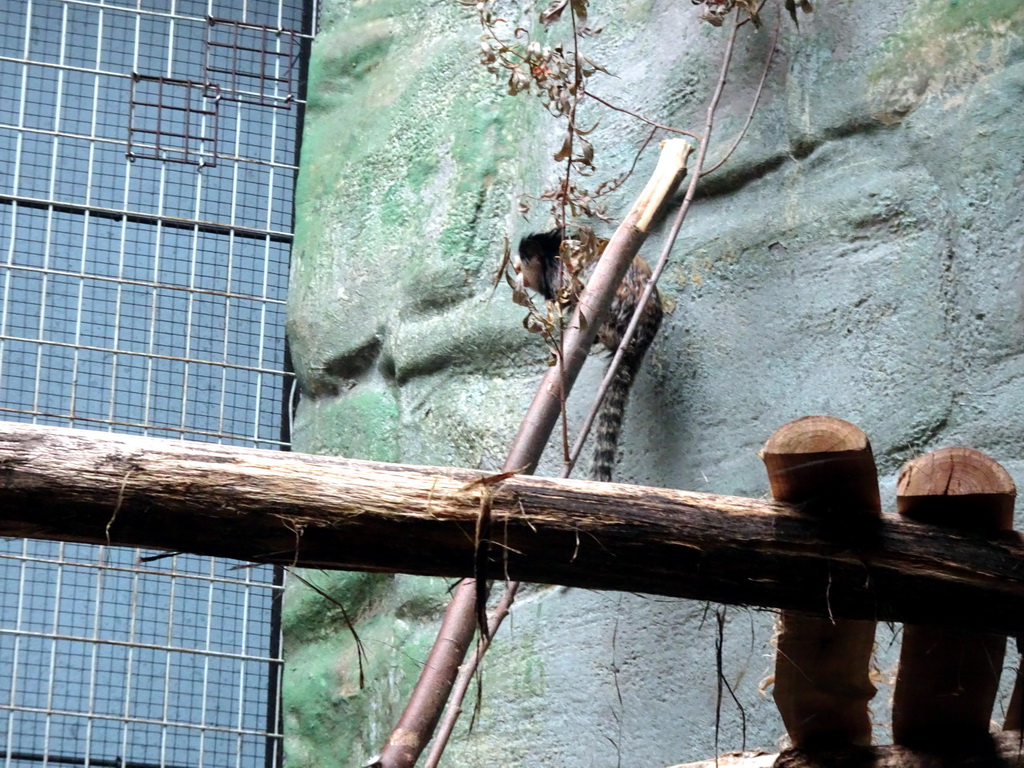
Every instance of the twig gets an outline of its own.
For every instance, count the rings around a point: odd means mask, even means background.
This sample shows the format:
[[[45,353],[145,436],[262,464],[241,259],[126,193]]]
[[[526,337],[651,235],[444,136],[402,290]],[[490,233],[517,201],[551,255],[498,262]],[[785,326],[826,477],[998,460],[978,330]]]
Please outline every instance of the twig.
[[[583,92],[582,83],[583,78],[580,58],[575,6],[571,3],[569,4],[573,43],[573,75],[572,102],[567,117],[567,135],[563,147],[565,151],[565,172],[559,199],[561,209],[560,218],[556,222],[563,231],[563,237],[568,219],[567,211],[571,186],[571,176],[574,160],[574,149],[576,133],[576,112]]]
[[[603,378],[595,396],[590,410],[580,430],[570,455],[569,470],[575,465],[591,428],[620,363],[640,321],[641,317],[661,275],[667,265],[670,254],[694,197],[696,186],[702,176],[701,172],[713,126],[715,113],[724,88],[735,42],[740,24],[735,22],[727,41],[717,85],[707,110],[703,137],[698,146],[698,152],[685,196],[670,230],[664,246],[646,287],[637,303],[637,307]]]
[[[106,541],[109,547],[111,543],[111,530],[121,508],[127,483],[132,473],[132,469],[127,470],[122,479],[118,495],[113,512],[105,527]]]
[[[700,138],[696,133],[658,123],[645,117],[622,107],[615,105],[587,90],[584,95],[602,104],[611,109],[625,114],[659,129],[687,136],[699,142]]]
[[[654,137],[658,129],[657,127],[652,127],[651,131],[635,155],[629,170],[612,181],[604,183],[598,187],[598,193],[605,194],[615,191],[621,187],[625,182],[634,172],[639,158],[647,148]]]
[[[727,152],[718,162],[707,170],[702,172],[701,176],[707,176],[725,164],[744,137],[751,123],[763,89],[776,48],[781,25],[782,13],[780,9],[773,37],[772,44],[758,85],[744,125]]]
[[[735,23],[728,39],[719,78],[706,115],[704,138],[699,142],[698,155],[687,191],[671,230],[663,252],[628,327],[595,399],[595,405],[574,446],[570,461],[563,466],[562,477],[568,477],[571,473],[583,442],[624,352],[639,322],[640,315],[667,263],[669,255],[693,198],[713,125],[713,118],[722,94],[739,26]],[[462,710],[461,703],[483,656],[489,646],[489,641],[478,645],[473,655],[462,665],[442,726],[431,749],[426,768],[436,766],[443,752],[455,723]],[[510,605],[519,586],[519,582],[510,582],[507,587],[499,605]],[[504,616],[496,613],[489,626],[491,637],[497,631]]]
[[[719,607],[716,611],[716,630],[715,643],[716,673],[716,694],[714,740],[714,749],[716,756],[719,752],[719,741],[721,726],[721,714],[723,699],[723,683],[724,679],[723,660],[724,628],[725,607]]]
[[[457,720],[462,712],[462,703],[474,675],[496,632],[509,612],[521,582],[507,582],[506,588],[488,623],[488,637],[480,639],[473,654],[460,671],[451,695],[448,706],[438,728],[437,734],[425,761],[423,768],[437,768]]]
[[[573,153],[576,130],[575,124],[577,108],[583,93],[582,83],[583,79],[579,51],[579,40],[577,26],[576,6],[570,2],[569,6],[573,40],[573,69],[574,85],[572,106],[568,118],[567,133],[565,178],[561,202],[562,208],[561,227],[564,240],[567,219],[566,212],[571,182],[571,174],[574,160]],[[563,452],[568,456],[568,422],[566,408],[566,399],[568,390],[564,377],[560,383],[560,409]],[[559,324],[558,347],[558,359],[557,363],[559,371],[566,370],[562,363],[564,356],[564,315],[559,307],[558,314]]]
[[[366,657],[365,648],[350,616],[344,604],[332,596],[325,590],[301,575],[295,567],[288,568],[289,576],[296,579],[339,608],[342,614],[343,619],[354,641],[357,653],[357,660],[359,684],[359,690],[365,689],[364,664]]]

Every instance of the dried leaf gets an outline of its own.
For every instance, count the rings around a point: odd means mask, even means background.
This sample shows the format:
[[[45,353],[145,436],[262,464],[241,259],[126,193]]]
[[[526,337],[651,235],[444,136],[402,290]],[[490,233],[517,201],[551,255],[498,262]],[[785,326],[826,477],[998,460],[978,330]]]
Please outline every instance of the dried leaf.
[[[553,159],[558,162],[564,161],[570,157],[572,150],[572,135],[567,133],[563,141],[562,146],[559,151],[554,154]]]
[[[572,8],[578,20],[582,22],[586,21],[588,10],[587,8],[588,0],[571,0]]]
[[[799,27],[798,19],[796,11],[796,4],[795,0],[785,0],[784,5],[785,8],[791,17],[794,23]]]
[[[540,15],[540,22],[547,26],[559,20],[568,3],[568,0],[554,0]]]
[[[756,28],[761,30],[762,26],[758,13],[758,4],[757,0],[736,0],[735,4],[745,11]]]
[[[531,82],[530,76],[519,67],[514,67],[510,74],[508,84],[508,93],[513,96],[529,89]]]
[[[544,326],[532,313],[523,318],[523,325],[526,330],[531,333],[544,333]]]
[[[795,25],[799,28],[799,25],[797,13],[797,7],[805,13],[809,13],[813,12],[813,6],[809,0],[785,0],[784,7],[789,13]]]
[[[586,139],[582,137],[577,137],[578,153],[573,159],[574,164],[585,168],[594,169],[593,161],[594,153],[593,145]]]
[[[693,4],[703,6],[700,16],[701,20],[706,21],[714,26],[718,27],[722,26],[724,20],[734,7],[736,0],[701,0]]]
[[[583,56],[583,60],[588,64],[595,70],[611,76],[616,77],[611,72],[599,64],[588,57]]]

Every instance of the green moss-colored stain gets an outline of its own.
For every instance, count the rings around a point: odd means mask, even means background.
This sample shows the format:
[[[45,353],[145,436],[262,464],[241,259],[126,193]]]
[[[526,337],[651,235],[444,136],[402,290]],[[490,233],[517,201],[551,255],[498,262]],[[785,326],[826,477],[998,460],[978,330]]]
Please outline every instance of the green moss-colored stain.
[[[338,98],[351,91],[354,82],[364,79],[378,64],[386,59],[394,44],[393,23],[388,19],[372,19],[364,23],[358,23],[332,30],[318,40],[318,45],[330,50],[332,54],[314,58],[311,62],[308,108],[313,111],[329,109]]]
[[[383,461],[397,461],[399,457],[397,435],[399,411],[394,395],[390,390],[367,388],[331,398],[312,399],[301,403],[295,424],[295,443],[307,452]]]
[[[336,633],[339,627],[347,626],[346,614],[349,620],[356,621],[380,599],[394,581],[394,577],[390,575],[301,569],[297,572],[305,581],[294,579],[285,593],[285,599],[282,608],[282,626],[288,649],[300,643],[310,642],[315,638]],[[325,598],[321,593],[329,595],[330,599]]]
[[[520,689],[526,696],[541,698],[545,692],[546,684],[544,663],[542,658],[534,653],[522,657],[521,678],[521,685]]]
[[[934,13],[934,24],[936,31],[946,34],[952,34],[972,27],[996,24],[1021,18],[1022,8],[1019,0],[930,0],[926,7],[930,12]]]
[[[360,765],[381,746],[366,732],[365,723],[374,721],[393,722],[398,714],[396,708],[407,696],[421,669],[420,662],[429,650],[434,634],[418,625],[393,619],[394,606],[389,602],[382,605],[379,613],[365,618],[358,625],[359,641],[363,647],[362,676],[368,681],[389,680],[389,685],[359,686],[359,656],[354,636],[342,622],[334,622],[333,632],[324,634],[320,641],[299,643],[286,654],[286,673],[284,677],[285,725],[290,738],[286,764],[291,768],[312,768],[322,765],[326,754],[334,765]]]
[[[974,79],[979,72],[999,60],[998,52],[1015,36],[1019,37],[1024,27],[1024,6],[1017,0],[928,0],[920,5],[915,15],[907,16],[904,27],[884,41],[878,63],[869,73],[869,81],[875,85],[919,74],[928,75],[935,74],[943,84]]]
[[[358,345],[410,308],[438,310],[470,297],[499,251],[503,232],[492,223],[508,214],[518,141],[525,123],[536,110],[530,100],[505,98],[491,76],[477,63],[477,31],[471,14],[454,3],[412,4],[381,18],[385,5],[370,3],[352,8],[316,40],[312,66],[319,102],[308,115],[296,194],[296,257],[293,262],[289,328],[301,382],[315,382],[332,364],[331,353],[347,344],[341,333]],[[306,434],[315,435],[317,445],[340,448],[353,441],[326,435],[335,428],[308,424]],[[338,294],[322,289],[326,285],[339,285],[344,312],[339,309]],[[390,280],[380,280],[381,273],[395,276]]]
[[[417,6],[422,16],[409,10],[381,16],[384,7],[371,4],[317,39],[311,69],[311,100],[319,107],[307,123],[297,201],[300,206],[309,203],[326,191],[362,208],[378,204],[373,192],[384,179],[415,193],[435,178],[442,152],[449,152],[456,161],[456,193],[479,182],[481,166],[485,173],[494,163],[481,160],[494,155],[493,140],[483,155],[480,148],[490,138],[488,126],[501,112],[486,106],[500,98],[489,74],[476,64],[471,23],[455,8]],[[422,27],[450,23],[452,32],[431,38]],[[358,211],[347,214],[358,221]]]
[[[441,615],[449,603],[449,591],[450,581],[446,579],[425,577],[398,577],[394,583],[394,588],[390,596],[396,605],[395,614],[399,619],[411,621],[432,620]]]

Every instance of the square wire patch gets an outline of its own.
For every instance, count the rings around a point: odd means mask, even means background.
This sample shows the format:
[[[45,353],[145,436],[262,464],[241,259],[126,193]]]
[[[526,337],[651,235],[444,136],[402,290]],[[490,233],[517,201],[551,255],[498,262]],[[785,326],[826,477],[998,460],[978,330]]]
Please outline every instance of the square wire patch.
[[[220,98],[220,88],[215,84],[133,73],[131,91],[127,156],[130,160],[149,159],[208,167],[215,166],[217,157],[217,105]]]

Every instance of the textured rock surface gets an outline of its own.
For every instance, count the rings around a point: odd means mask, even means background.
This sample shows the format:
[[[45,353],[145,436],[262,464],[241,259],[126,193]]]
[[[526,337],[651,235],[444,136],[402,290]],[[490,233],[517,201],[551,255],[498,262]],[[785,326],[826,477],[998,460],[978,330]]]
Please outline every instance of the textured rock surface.
[[[630,403],[620,475],[624,481],[757,496],[767,491],[757,451],[773,429],[797,415],[828,413],[856,422],[872,440],[889,509],[901,462],[933,447],[960,442],[987,451],[1023,480],[1024,259],[1024,12],[1017,1],[849,3],[822,0],[797,29],[787,20],[750,133],[727,165],[706,180],[662,284],[669,313]],[[539,207],[528,225],[516,213],[516,196],[536,193],[560,171],[550,156],[560,142],[558,129],[533,99],[507,97],[475,60],[477,29],[472,12],[442,0],[355,3],[329,0],[316,46],[300,185],[288,335],[304,392],[295,427],[296,449],[365,458],[497,468],[544,365],[545,350],[522,330],[521,315],[502,286],[491,296],[488,281],[506,237],[549,225]],[[655,766],[709,757],[716,748],[715,608],[678,601],[537,587],[521,600],[486,661],[483,707],[473,734],[455,738],[450,766]],[[312,573],[307,576],[346,607],[366,648],[366,688],[359,690],[355,646],[339,607],[293,582],[286,599],[286,720],[289,766],[356,765],[378,749],[416,676],[446,600],[445,583],[408,577]],[[663,123],[699,130],[726,33],[699,23],[690,3],[594,1],[592,22],[605,29],[589,50],[617,76],[594,80],[595,93]],[[724,671],[745,711],[747,745],[773,747],[782,734],[778,715],[758,685],[770,673],[772,617],[729,607],[724,633]],[[716,159],[743,122],[769,46],[777,9],[767,5],[765,31],[744,29],[716,130]],[[589,104],[580,123],[593,124],[599,182],[628,168],[649,129],[628,116]],[[656,160],[648,149],[631,180],[607,204],[613,218],[628,207]],[[717,742],[722,749],[741,747],[741,713],[726,695]],[[602,369],[595,358],[584,372],[569,410],[577,422]],[[889,629],[880,628],[878,662],[884,678],[897,656]],[[873,704],[879,740],[887,740],[889,693],[883,686]],[[564,23],[548,33],[553,43],[566,33]]]

